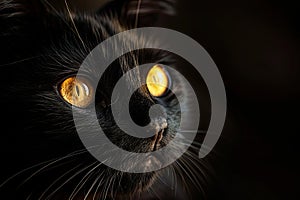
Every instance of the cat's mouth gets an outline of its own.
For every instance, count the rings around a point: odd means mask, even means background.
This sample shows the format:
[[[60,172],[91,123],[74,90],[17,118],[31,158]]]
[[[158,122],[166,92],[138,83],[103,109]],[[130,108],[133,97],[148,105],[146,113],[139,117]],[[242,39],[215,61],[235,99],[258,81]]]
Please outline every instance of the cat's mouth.
[[[153,136],[152,141],[149,148],[148,152],[151,154],[146,157],[147,158],[142,158],[142,160],[137,160],[130,166],[128,166],[128,170],[137,169],[137,168],[141,170],[146,172],[151,171],[154,169],[161,169],[164,162],[163,161],[160,155],[155,153],[154,152],[158,150],[163,146],[161,143],[162,139],[164,138],[163,133],[164,135],[164,130],[162,130]]]

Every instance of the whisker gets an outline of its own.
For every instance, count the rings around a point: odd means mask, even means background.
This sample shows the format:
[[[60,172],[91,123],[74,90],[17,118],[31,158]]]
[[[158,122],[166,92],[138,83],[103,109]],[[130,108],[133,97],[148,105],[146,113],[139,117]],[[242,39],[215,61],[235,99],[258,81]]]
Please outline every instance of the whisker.
[[[171,174],[172,180],[171,180],[173,185],[175,186],[173,186],[174,190],[174,196],[176,196],[176,192],[178,187],[177,183],[177,179],[176,172],[172,164],[170,167],[170,170],[168,170]]]
[[[119,179],[118,186],[121,187],[121,181],[123,177],[123,173],[124,174],[121,170],[119,173]],[[117,193],[117,190],[116,191]],[[116,194],[115,193],[115,195],[116,195]]]
[[[29,200],[31,198],[32,194],[32,192],[27,196],[26,200]]]
[[[68,5],[66,1],[66,0],[65,1],[66,8],[72,23],[73,27],[71,27],[67,21],[60,15],[58,10],[47,0],[44,0],[44,1],[54,12],[57,16],[61,18],[61,19],[72,31],[78,38],[81,42],[85,50],[87,50],[86,46],[83,41],[78,31],[77,27],[76,27],[71,13]]]
[[[141,5],[142,0],[139,0],[137,6],[136,14],[135,19],[135,26],[133,27],[137,28],[138,24],[139,13]]]
[[[24,169],[16,173],[10,177],[6,179],[2,184],[1,182],[0,188],[2,187],[10,181],[16,177],[36,167],[38,167],[42,165],[47,164],[46,166],[42,167],[45,168],[47,166],[51,166],[52,164],[56,164],[55,163],[67,158],[71,156],[73,156],[73,155],[70,155],[74,153],[74,156],[77,155],[75,154],[81,151],[86,151],[86,149],[81,149],[83,150],[76,151],[66,156],[61,158],[57,158],[42,162],[37,164]],[[41,171],[43,170],[39,170],[37,171]],[[50,163],[48,164],[46,163]]]
[[[111,184],[112,180],[113,179],[115,175],[113,175],[109,180],[108,185],[107,183],[104,189],[104,194],[103,199],[107,199],[106,198],[108,194],[108,191]]]
[[[152,194],[155,194],[153,195],[157,198],[154,199],[159,199],[160,200],[161,199],[159,195],[150,187],[149,189]]]
[[[92,184],[90,188],[87,192],[84,198],[84,200],[86,200],[88,197],[90,193],[96,184],[99,179],[102,177],[100,176],[98,176]]]
[[[8,63],[2,64],[1,63],[0,67],[12,65],[20,63],[31,60],[36,59],[42,56],[43,55],[38,55],[40,56],[35,56],[26,58],[19,60]]]
[[[207,130],[180,130],[177,132],[184,133],[196,133],[194,132],[199,133],[207,133]]]
[[[32,166],[22,170],[13,175],[7,179],[2,183],[1,182],[0,188],[4,186],[6,184],[11,180],[21,174],[29,170],[44,164],[52,161],[56,159],[54,159],[52,160],[43,162]]]
[[[194,170],[194,166],[193,168],[190,163],[187,163],[184,159],[181,160],[181,164],[177,163],[179,164],[181,168],[185,173],[188,177],[189,179],[193,184],[194,185],[198,187],[201,191],[204,196],[205,192],[205,191],[202,185],[199,181],[201,181],[197,179],[199,178],[195,178],[195,176],[192,177],[191,175],[193,174],[193,175],[197,175],[198,173]],[[191,171],[193,171],[193,173],[189,173],[187,170],[187,169]],[[196,176],[198,177],[200,176]]]
[[[49,185],[41,195],[40,194],[39,200],[42,200],[42,198],[51,188],[52,187],[59,181],[68,174],[72,172],[80,166],[83,164],[78,164],[78,165],[64,173]]]
[[[99,182],[96,188],[95,192],[93,196],[93,200],[95,200],[96,197],[99,189],[103,181],[103,177]],[[103,175],[104,171],[99,175],[99,178]]]
[[[116,181],[118,173],[114,175],[113,178],[112,185],[111,183],[112,187],[109,189],[111,189],[110,194],[112,198],[114,195],[114,191],[113,193],[114,187],[114,185]]]
[[[182,162],[190,169],[193,174],[198,175],[196,176],[201,178],[199,180],[203,182],[206,185],[208,185],[210,181],[210,177],[213,177],[210,175],[209,177],[209,174],[213,174],[212,170],[208,169],[208,168],[205,163],[201,163],[198,159],[198,163],[197,161],[193,161],[188,157],[187,156],[187,160],[189,160],[189,162],[185,161]],[[201,185],[200,183],[199,185]],[[203,169],[204,168],[206,169]]]
[[[158,174],[157,178],[160,182],[168,187],[172,188],[169,184],[164,181],[160,175],[161,174]]]
[[[75,188],[74,189],[69,198],[69,200],[75,199],[74,198],[84,185],[92,174],[93,174],[94,170],[96,169],[101,165],[103,164],[101,163],[100,163],[97,161],[90,165],[91,166],[95,164],[98,163],[97,165],[88,172],[86,174],[79,182]]]
[[[84,48],[87,50],[87,48],[85,44],[82,39],[82,37],[81,37],[77,28],[73,19],[72,14],[70,10],[69,6],[67,2],[67,0],[64,0],[64,2],[66,6],[67,11],[69,15],[70,19],[76,33]]]
[[[203,152],[203,150],[209,152],[211,153],[209,154],[213,153],[214,156],[220,156],[220,155],[215,149],[204,144],[198,141],[194,140],[190,146],[190,148],[197,150],[200,150],[201,147]],[[181,144],[183,144],[187,145],[191,142],[185,138],[182,138]]]
[[[34,173],[22,182],[20,186],[19,187],[27,182],[33,177],[42,171],[51,166],[67,158],[73,157],[74,156],[79,155],[86,152],[86,150],[84,149],[82,150],[80,150],[73,154],[72,152],[72,154],[68,154],[68,155],[61,158],[57,159],[41,168]]]

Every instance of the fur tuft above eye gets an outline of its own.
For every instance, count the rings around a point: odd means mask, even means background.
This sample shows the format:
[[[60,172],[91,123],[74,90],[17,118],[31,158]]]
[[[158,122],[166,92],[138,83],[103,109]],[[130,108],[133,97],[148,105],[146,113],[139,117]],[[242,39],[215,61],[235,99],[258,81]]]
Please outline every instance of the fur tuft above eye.
[[[94,90],[91,85],[89,81],[85,78],[72,76],[64,80],[60,85],[58,90],[63,99],[68,103],[74,106],[81,108],[85,108],[87,107],[93,102]]]

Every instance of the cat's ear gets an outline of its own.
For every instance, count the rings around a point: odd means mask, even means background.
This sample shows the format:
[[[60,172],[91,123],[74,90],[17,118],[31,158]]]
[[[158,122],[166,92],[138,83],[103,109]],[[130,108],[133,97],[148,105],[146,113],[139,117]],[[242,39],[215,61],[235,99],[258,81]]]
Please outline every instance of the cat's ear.
[[[107,6],[115,10],[118,14],[120,21],[124,24],[130,27],[158,26],[162,26],[166,22],[168,18],[175,15],[176,5],[176,0],[112,0]]]

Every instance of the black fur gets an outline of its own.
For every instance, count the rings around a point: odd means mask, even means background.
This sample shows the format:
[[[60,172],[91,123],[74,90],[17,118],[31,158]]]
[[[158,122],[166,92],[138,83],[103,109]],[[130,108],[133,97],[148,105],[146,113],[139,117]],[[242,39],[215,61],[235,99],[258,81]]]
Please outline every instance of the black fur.
[[[199,185],[199,177],[195,169],[187,171],[188,167],[197,168],[200,163],[194,154],[188,153],[190,165],[183,161],[177,161],[178,166],[165,171],[141,174],[122,173],[102,165],[91,156],[85,149],[77,135],[72,116],[71,106],[62,99],[57,91],[57,85],[68,76],[75,75],[80,65],[89,52],[102,41],[115,34],[134,26],[155,25],[148,15],[159,14],[173,14],[173,2],[168,0],[160,1],[156,4],[149,0],[142,3],[139,21],[135,19],[137,1],[114,1],[108,4],[96,13],[70,13],[65,10],[56,10],[48,1],[12,0],[1,1],[0,9],[1,45],[1,79],[0,84],[3,124],[1,134],[1,144],[2,166],[5,170],[1,172],[1,179],[3,183],[0,187],[0,193],[10,199],[66,199],[70,197],[77,199],[110,198],[124,199],[131,198],[151,199],[156,192],[162,197],[174,197],[176,193],[159,191],[156,186],[167,188],[163,191],[171,191],[170,186],[160,183],[158,177],[168,174],[164,180],[168,181],[176,169],[180,168],[178,172],[184,183],[175,183],[179,186],[189,182]],[[176,67],[171,53],[149,49],[132,52],[121,57],[113,63],[102,78],[97,89],[96,100],[98,120],[108,137],[121,148],[136,152],[146,152],[151,151],[150,144],[151,138],[142,140],[129,136],[117,127],[112,117],[110,107],[110,95],[114,85],[124,72],[137,65],[150,62],[157,63],[164,63]],[[161,99],[168,114],[167,120],[169,125],[159,148],[165,145],[173,138],[179,123],[180,109],[176,98],[172,97]],[[140,90],[135,95],[131,103],[133,118],[142,124],[147,123],[147,108],[156,102],[145,90]],[[186,97],[188,92],[178,78],[174,77],[175,89],[182,91],[182,95]],[[128,45],[133,42],[148,42],[133,35],[128,41]],[[87,108],[82,110],[78,108],[77,112],[89,117],[91,111]],[[95,66],[87,72],[88,76],[98,72]],[[133,78],[128,84],[133,84],[137,80]],[[181,198],[181,194],[177,193],[177,198]],[[15,172],[22,172],[12,177]],[[151,189],[154,193],[151,198]],[[185,180],[184,176],[190,177]]]

